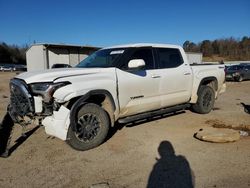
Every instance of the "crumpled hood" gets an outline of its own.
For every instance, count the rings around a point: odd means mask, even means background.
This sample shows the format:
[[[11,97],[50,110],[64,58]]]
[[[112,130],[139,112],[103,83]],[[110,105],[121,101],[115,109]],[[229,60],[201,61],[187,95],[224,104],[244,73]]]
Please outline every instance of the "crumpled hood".
[[[103,68],[59,68],[57,69],[52,69],[40,71],[33,71],[20,74],[15,77],[16,78],[24,80],[27,84],[41,82],[52,82],[57,79],[71,76],[84,75],[100,73]]]

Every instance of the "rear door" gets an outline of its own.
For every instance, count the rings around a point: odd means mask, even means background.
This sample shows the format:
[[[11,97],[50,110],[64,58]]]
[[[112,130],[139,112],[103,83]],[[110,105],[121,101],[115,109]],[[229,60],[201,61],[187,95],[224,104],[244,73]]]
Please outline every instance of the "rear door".
[[[157,77],[158,73],[158,69],[155,69],[155,65],[156,66],[152,48],[150,47],[145,47],[141,48],[137,48],[133,49],[121,69],[117,69],[118,91],[118,95],[120,106],[120,117],[123,117],[144,112],[154,110],[160,108],[159,86],[160,82],[160,77]],[[141,69],[128,69],[128,62],[133,59],[144,59],[146,66]]]
[[[161,77],[159,87],[159,93],[161,97],[161,107],[166,107],[187,102],[190,100],[192,88],[193,77],[191,68],[188,63],[183,60],[180,50],[176,48],[156,48],[157,53],[158,71],[159,76]]]

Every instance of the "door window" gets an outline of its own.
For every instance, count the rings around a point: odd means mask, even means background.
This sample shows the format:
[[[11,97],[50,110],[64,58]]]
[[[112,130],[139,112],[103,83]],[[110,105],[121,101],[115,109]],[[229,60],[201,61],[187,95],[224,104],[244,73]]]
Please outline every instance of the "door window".
[[[179,66],[184,63],[181,55],[178,49],[164,48],[158,48],[159,65],[159,68],[174,68]]]
[[[155,65],[154,67],[154,61],[152,51],[151,49],[139,49],[134,52],[129,60],[136,59],[143,59],[145,62],[145,69],[147,70],[154,69]]]

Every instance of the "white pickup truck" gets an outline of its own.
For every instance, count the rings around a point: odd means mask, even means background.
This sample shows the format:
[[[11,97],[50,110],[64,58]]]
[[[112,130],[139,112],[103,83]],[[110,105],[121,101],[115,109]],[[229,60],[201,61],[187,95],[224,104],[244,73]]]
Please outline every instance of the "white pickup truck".
[[[132,122],[152,116],[170,112],[182,110],[190,107],[193,111],[203,114],[209,113],[213,108],[215,100],[219,93],[225,92],[225,78],[224,65],[196,65],[190,66],[184,51],[180,46],[163,44],[131,44],[104,48],[94,53],[80,63],[74,68],[57,69],[35,72],[29,72],[18,75],[10,81],[10,87],[11,97],[8,111],[13,121],[23,126],[27,125],[34,121],[39,122],[44,125],[46,133],[64,140],[75,149],[80,150],[85,150],[93,148],[101,144],[105,139],[108,133],[110,127],[114,126],[115,122],[124,123]]]

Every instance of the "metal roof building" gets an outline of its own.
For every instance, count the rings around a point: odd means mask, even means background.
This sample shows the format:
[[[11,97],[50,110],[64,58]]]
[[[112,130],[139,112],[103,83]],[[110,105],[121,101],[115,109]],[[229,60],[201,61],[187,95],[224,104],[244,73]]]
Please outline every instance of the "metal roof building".
[[[65,45],[67,44],[34,44],[27,50],[26,54],[27,68],[28,71],[41,70],[43,70],[51,68],[53,64],[67,64],[73,66],[77,65],[78,63],[87,57],[87,56],[101,48],[89,46]]]
[[[198,64],[202,63],[203,55],[202,53],[192,52],[186,52],[187,57],[190,64]]]

